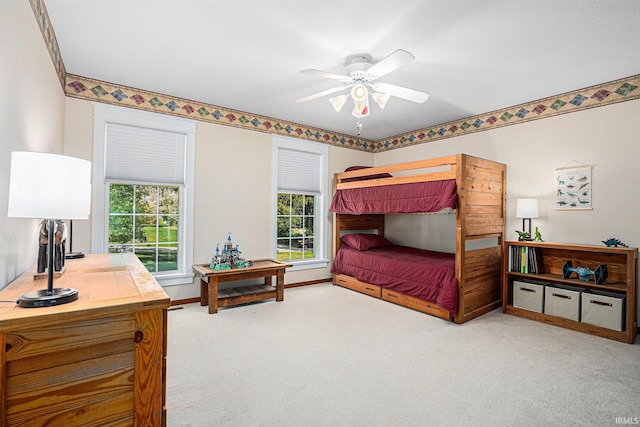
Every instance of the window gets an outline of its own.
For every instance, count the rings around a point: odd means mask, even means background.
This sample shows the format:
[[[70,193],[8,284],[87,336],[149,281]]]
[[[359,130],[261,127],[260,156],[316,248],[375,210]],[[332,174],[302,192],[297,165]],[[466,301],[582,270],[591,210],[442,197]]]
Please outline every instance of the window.
[[[170,271],[177,271],[179,267],[178,257],[180,243],[178,238],[179,234],[179,212],[180,188],[176,186],[144,185],[109,183],[109,224],[108,249],[109,253],[128,252],[134,252],[149,271],[155,273]]]
[[[326,256],[326,200],[328,147],[324,145],[290,138],[273,137],[274,207],[273,257],[293,264],[295,269],[326,267],[328,263]]]
[[[277,259],[285,261],[312,259],[316,258],[316,252],[317,244],[315,244],[316,229],[315,224],[315,214],[317,202],[317,196],[309,194],[298,194],[278,192],[277,225]]]
[[[94,141],[92,239],[92,252],[105,253],[134,252],[161,285],[192,283],[193,275],[191,271],[193,244],[193,197],[195,125],[192,121],[94,103],[95,112]]]

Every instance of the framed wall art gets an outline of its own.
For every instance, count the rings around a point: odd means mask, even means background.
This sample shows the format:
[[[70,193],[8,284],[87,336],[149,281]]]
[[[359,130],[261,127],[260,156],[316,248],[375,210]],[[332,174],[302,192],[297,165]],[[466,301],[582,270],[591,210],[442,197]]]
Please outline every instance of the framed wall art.
[[[556,185],[555,210],[587,210],[592,209],[592,166],[585,166],[577,166],[558,168],[555,171]]]

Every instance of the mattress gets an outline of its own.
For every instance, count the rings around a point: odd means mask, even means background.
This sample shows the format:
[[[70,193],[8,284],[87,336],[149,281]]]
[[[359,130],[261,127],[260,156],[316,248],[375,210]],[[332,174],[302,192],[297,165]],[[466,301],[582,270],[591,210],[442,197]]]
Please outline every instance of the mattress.
[[[338,190],[334,195],[330,208],[331,212],[343,214],[388,214],[411,213],[431,213],[455,209],[457,202],[456,180],[451,180],[436,181],[358,188]]]
[[[455,254],[418,249],[406,246],[396,245],[375,248],[366,250],[359,250],[342,243],[336,255],[332,267],[332,273],[348,275],[361,281],[425,300],[439,305],[454,315],[456,310],[457,296],[457,280],[455,276]]]

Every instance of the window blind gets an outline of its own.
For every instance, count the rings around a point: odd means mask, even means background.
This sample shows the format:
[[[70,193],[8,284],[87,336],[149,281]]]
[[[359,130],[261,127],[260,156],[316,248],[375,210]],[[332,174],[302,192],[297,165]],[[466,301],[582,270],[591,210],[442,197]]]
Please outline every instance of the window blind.
[[[278,150],[278,171],[277,184],[279,192],[301,193],[312,194],[320,194],[321,190],[321,175],[322,157],[320,154],[280,148]]]
[[[105,127],[106,136],[105,147],[105,178],[112,180],[134,181],[181,185],[185,183],[186,135],[181,133],[146,128],[112,123],[107,123]]]

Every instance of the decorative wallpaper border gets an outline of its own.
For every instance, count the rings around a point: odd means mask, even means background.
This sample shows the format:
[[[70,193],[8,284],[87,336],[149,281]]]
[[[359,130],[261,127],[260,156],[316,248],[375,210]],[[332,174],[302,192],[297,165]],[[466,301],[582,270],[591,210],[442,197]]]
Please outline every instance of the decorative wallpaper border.
[[[152,92],[66,73],[55,35],[48,16],[43,0],[29,0],[66,96],[117,105],[245,129],[300,138],[346,148],[375,153],[503,127],[625,101],[640,99],[640,75],[633,76],[498,110],[374,141],[254,114]]]
[[[66,79],[66,71],[64,66],[55,34],[52,26],[43,0],[30,0],[30,3],[46,45],[57,73],[63,89]]]
[[[538,100],[454,121],[380,140],[375,142],[375,151],[380,152],[443,139],[497,128],[555,116],[559,115],[636,99],[640,98],[640,75],[633,76]]]
[[[67,96],[77,98],[177,116],[185,118],[275,134],[295,137],[343,147],[373,152],[374,144],[370,141],[303,125],[222,107],[156,93],[79,76],[68,73],[64,89]]]

